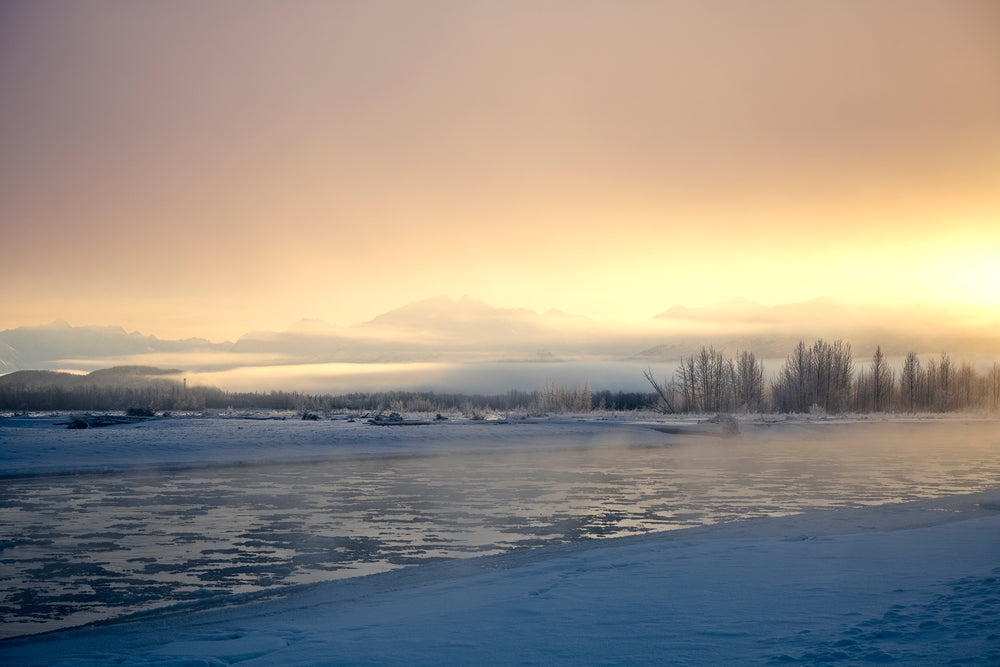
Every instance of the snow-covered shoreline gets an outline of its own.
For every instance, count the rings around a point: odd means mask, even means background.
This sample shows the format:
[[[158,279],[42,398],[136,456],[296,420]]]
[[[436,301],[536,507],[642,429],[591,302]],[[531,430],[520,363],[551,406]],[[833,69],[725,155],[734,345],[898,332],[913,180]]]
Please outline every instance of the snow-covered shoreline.
[[[420,426],[380,427],[370,425],[363,419],[334,418],[307,422],[294,413],[265,413],[266,419],[234,416],[185,414],[135,424],[77,430],[59,424],[73,418],[71,413],[40,413],[27,417],[0,416],[0,477],[48,474],[113,471],[149,468],[180,468],[214,465],[249,464],[433,454],[496,448],[550,448],[604,446],[620,441],[633,445],[662,445],[685,441],[685,435],[657,432],[658,427],[688,428],[702,426],[709,416],[663,416],[652,413],[601,415],[592,413],[546,417],[475,420],[456,418]],[[966,415],[899,416],[890,417],[813,419],[802,416],[740,416],[741,438],[812,438],[844,429],[861,429],[879,438],[879,429],[920,428],[927,424],[958,429],[970,424],[1000,424],[996,419]]]
[[[466,664],[786,664],[903,662],[907,664],[996,664],[1000,651],[1000,493],[992,492],[877,507],[805,514],[595,542],[576,543],[483,558],[452,561],[301,588],[281,599],[199,612],[180,608],[101,627],[91,627],[0,643],[0,658],[10,665],[106,664]]]
[[[518,446],[541,447],[587,446],[591,441],[605,442],[612,427],[630,429],[629,437],[660,444],[665,438],[643,426],[655,420],[552,418],[503,420],[452,419],[420,426],[379,427],[370,425],[363,419],[340,418],[306,422],[295,415],[267,414],[288,419],[264,419],[217,416],[182,415],[134,424],[92,429],[73,430],[56,424],[70,419],[70,415],[56,413],[0,419],[0,475],[8,476],[125,470],[143,468],[179,468],[210,465],[247,464],[444,453],[448,451]],[[698,419],[688,418],[678,423],[696,423]]]

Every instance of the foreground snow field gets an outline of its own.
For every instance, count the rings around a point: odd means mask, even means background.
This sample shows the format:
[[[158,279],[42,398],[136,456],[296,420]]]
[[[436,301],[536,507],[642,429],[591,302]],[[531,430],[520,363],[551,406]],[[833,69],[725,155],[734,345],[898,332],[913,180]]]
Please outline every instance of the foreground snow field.
[[[993,495],[978,495],[879,507],[816,513],[597,542],[579,543],[506,555],[441,563],[306,587],[282,599],[206,611],[183,608],[113,625],[75,630],[0,644],[0,659],[8,665],[155,664],[691,664],[879,663],[996,665],[1000,658],[1000,501]]]
[[[973,476],[979,491],[929,497],[937,487],[922,488],[923,500],[782,516],[604,540],[591,540],[411,567],[368,576],[283,589],[281,598],[267,592],[232,596],[227,604],[192,602],[133,616],[113,623],[0,642],[0,663],[14,665],[152,664],[768,664],[803,663],[1000,664],[1000,478],[990,486]],[[525,446],[531,435],[546,435],[531,447],[608,446],[608,434],[625,426],[630,444],[662,445],[665,437],[632,420],[503,425],[456,423],[395,429],[351,424],[213,421],[211,447],[190,442],[200,420],[158,421],[155,427],[54,432],[36,422],[0,423],[1,462],[7,475],[265,460],[297,460],[419,452],[427,448]],[[886,425],[801,421],[765,429],[770,437],[818,438],[831,432],[889,435]],[[889,424],[904,442],[918,435],[923,424]],[[968,423],[958,420],[934,426],[960,438]],[[993,436],[980,446],[993,459],[1000,444]],[[975,424],[978,433],[997,431],[995,421]],[[760,432],[745,424],[745,438],[752,442]]]

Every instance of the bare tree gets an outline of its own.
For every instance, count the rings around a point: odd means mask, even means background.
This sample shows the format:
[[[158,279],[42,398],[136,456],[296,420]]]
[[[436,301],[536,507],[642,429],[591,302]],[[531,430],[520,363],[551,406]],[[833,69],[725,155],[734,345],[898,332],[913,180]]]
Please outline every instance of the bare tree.
[[[648,369],[643,374],[659,395],[662,412],[723,412],[738,409],[754,411],[767,408],[780,412],[808,412],[816,407],[829,412],[841,412],[848,409],[882,412],[893,411],[979,409],[1000,410],[1000,362],[996,362],[985,374],[980,374],[972,364],[964,361],[957,368],[946,352],[923,363],[914,352],[907,353],[898,376],[878,345],[869,364],[856,372],[850,344],[839,340],[829,344],[821,339],[808,346],[801,340],[785,361],[784,365],[769,386],[765,383],[762,363],[749,351],[740,352],[733,360],[711,346],[703,346],[698,353],[682,359],[675,372],[675,381],[669,385],[656,381]]]
[[[806,412],[812,403],[812,396],[809,383],[811,360],[811,350],[805,346],[804,341],[800,341],[786,361],[780,373],[774,388],[775,399],[781,411],[796,412],[802,413]]]
[[[936,363],[934,359],[928,359],[926,365],[923,375],[921,405],[922,409],[928,410],[935,409],[938,393],[938,372]]]
[[[886,411],[890,403],[893,387],[893,373],[886,360],[879,346],[877,346],[870,368],[870,373],[872,408],[875,412]]]
[[[975,384],[976,375],[974,369],[967,361],[963,360],[955,374],[954,382],[956,407],[960,409],[966,409],[974,406],[975,400]]]
[[[948,354],[943,352],[941,356],[937,367],[936,388],[933,400],[933,408],[940,411],[947,411],[953,409],[953,399],[954,369]]]
[[[822,399],[821,405],[829,412],[839,412],[847,409],[850,399],[851,386],[854,372],[854,363],[851,345],[838,339],[831,344],[820,341],[813,347],[819,347],[824,351],[820,356],[827,368],[824,372],[827,382],[818,393],[818,398]]]
[[[986,382],[986,394],[987,406],[989,410],[994,411],[1000,409],[1000,362],[995,362],[987,373]]]
[[[659,397],[659,399],[662,404],[659,409],[664,413],[674,413],[675,411],[671,402],[668,388],[663,384],[657,381],[652,374],[652,369],[647,369],[643,371],[643,375],[652,386]]]
[[[866,412],[870,411],[873,404],[871,375],[869,371],[863,368],[858,371],[854,384],[854,395],[853,399],[854,409],[859,411]]]
[[[729,411],[732,402],[730,392],[732,385],[729,373],[732,368],[726,361],[722,353],[718,351],[713,346],[703,347],[695,359],[696,381],[696,397],[699,411],[708,412]]]
[[[757,360],[753,352],[743,351],[737,357],[735,368],[733,372],[734,384],[733,390],[736,405],[750,412],[758,411],[762,408],[764,400],[764,372],[763,363]]]
[[[686,359],[681,358],[681,362],[675,373],[676,379],[680,382],[681,392],[681,405],[680,410],[683,412],[689,412],[697,410],[696,395],[696,374],[695,361],[693,356]]]
[[[813,405],[817,405],[830,412],[839,412],[848,407],[853,376],[853,358],[850,345],[839,340],[831,344],[819,339],[809,348],[801,340],[786,361],[774,386],[775,401],[779,409],[796,412],[807,412]]]
[[[900,384],[902,407],[912,413],[918,405],[921,373],[920,365],[920,361],[915,352],[909,352],[904,361],[901,372]]]
[[[681,411],[690,412],[710,412],[729,411],[734,403],[735,371],[735,364],[712,346],[703,346],[698,354],[682,359],[674,375],[680,384],[681,398]]]

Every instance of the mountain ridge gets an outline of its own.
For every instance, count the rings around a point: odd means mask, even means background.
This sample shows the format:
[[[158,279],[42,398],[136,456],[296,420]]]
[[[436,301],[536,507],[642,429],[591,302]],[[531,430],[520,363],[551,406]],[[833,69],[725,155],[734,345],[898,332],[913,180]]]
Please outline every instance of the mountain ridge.
[[[645,326],[599,321],[553,309],[541,313],[525,308],[498,308],[475,298],[438,296],[406,304],[354,325],[338,327],[319,320],[300,320],[283,331],[250,331],[233,342],[215,343],[203,338],[172,340],[125,330],[118,326],[74,326],[60,319],[46,325],[0,330],[0,373],[26,369],[85,368],[99,362],[114,365],[166,358],[166,364],[191,365],[181,359],[198,356],[215,359],[216,367],[343,362],[348,363],[399,363],[419,361],[453,362],[550,358],[674,359],[694,352],[702,345],[739,349],[766,348],[777,355],[789,341],[840,338],[853,342],[858,353],[867,353],[867,347],[881,344],[884,351],[953,352],[957,354],[1000,355],[1000,330],[988,311],[972,326],[948,315],[947,308],[927,308],[914,312],[900,306],[860,306],[822,296],[805,302],[767,306],[742,298],[697,307],[675,306],[655,316]]]

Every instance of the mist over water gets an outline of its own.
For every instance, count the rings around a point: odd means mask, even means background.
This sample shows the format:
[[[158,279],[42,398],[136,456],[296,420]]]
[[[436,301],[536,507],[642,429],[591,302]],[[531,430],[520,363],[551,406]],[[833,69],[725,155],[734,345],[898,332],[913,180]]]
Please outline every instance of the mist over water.
[[[176,603],[373,573],[396,567],[524,548],[823,509],[897,502],[988,489],[1000,481],[1000,435],[995,422],[944,420],[931,422],[746,425],[743,437],[732,440],[667,437],[658,445],[628,429],[608,429],[607,436],[580,447],[545,448],[525,442],[514,448],[303,463],[210,466],[185,469],[28,476],[0,480],[0,497],[4,498],[3,587],[0,600],[4,636],[34,633]]]
[[[394,390],[431,391],[447,393],[502,393],[508,390],[531,391],[540,389],[555,381],[562,385],[581,386],[588,381],[596,389],[616,388],[625,391],[652,391],[641,372],[650,364],[644,361],[606,360],[567,360],[546,362],[515,361],[471,363],[328,363],[247,367],[192,374],[201,383],[220,387],[228,391],[253,391],[262,386],[283,390],[334,394],[358,391],[385,391]],[[677,364],[656,364],[670,374]]]

